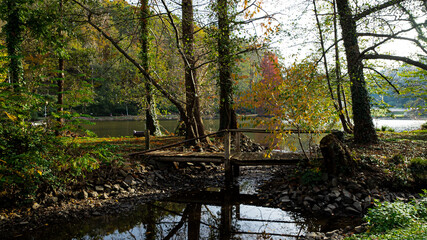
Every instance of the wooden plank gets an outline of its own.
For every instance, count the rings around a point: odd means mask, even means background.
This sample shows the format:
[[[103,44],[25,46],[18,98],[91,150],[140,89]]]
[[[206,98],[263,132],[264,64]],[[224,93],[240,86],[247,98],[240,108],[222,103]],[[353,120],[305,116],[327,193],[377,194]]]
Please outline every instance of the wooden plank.
[[[233,132],[237,132],[256,133],[272,133],[279,132],[296,134],[299,133],[330,133],[334,131],[332,130],[325,130],[307,131],[299,131],[295,129],[281,129],[276,131],[267,129],[257,128],[240,128],[238,129],[228,129],[227,131]]]
[[[270,159],[258,160],[236,160],[232,159],[231,161],[233,165],[242,166],[257,166],[276,165],[294,165],[300,162],[300,160],[294,159],[288,159],[274,160]]]
[[[207,162],[218,163],[222,163],[224,162],[222,158],[218,159],[219,158],[210,158],[192,157],[180,157],[162,156],[154,156],[149,158],[149,160],[151,160],[165,162]]]

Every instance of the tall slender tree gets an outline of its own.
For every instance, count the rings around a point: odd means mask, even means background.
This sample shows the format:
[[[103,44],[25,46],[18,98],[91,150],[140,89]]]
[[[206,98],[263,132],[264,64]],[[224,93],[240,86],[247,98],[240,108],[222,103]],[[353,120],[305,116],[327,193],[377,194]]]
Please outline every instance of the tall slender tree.
[[[141,60],[141,65],[147,72],[149,68],[149,53],[148,55],[149,47],[148,19],[150,16],[150,12],[148,2],[148,0],[140,0],[140,15],[141,15],[140,19],[141,31],[140,35],[141,43],[141,50],[140,54]],[[146,79],[145,86],[146,108],[145,112],[146,122],[146,129],[150,130],[150,134],[157,136],[161,135],[159,124],[157,120],[156,105],[152,87],[150,82]]]
[[[220,110],[220,124],[219,129],[233,129],[237,128],[237,119],[236,114],[233,108],[233,94],[231,74],[231,66],[232,62],[231,53],[230,27],[229,6],[230,2],[226,0],[218,0],[216,12],[218,20],[218,56],[219,78],[218,82],[220,90]]]
[[[59,115],[62,115],[64,108],[64,90],[65,68],[65,59],[63,55],[63,51],[59,51],[60,53],[59,57],[58,58],[58,65],[57,86],[57,99],[58,111]],[[64,46],[63,34],[64,18],[63,12],[64,12],[63,0],[59,0],[59,11],[60,17],[57,32],[60,44],[60,47],[63,48]],[[58,119],[60,125],[62,125],[64,121],[64,120],[63,116]],[[59,130],[56,134],[60,134]]]
[[[24,23],[23,21],[22,10],[25,0],[3,0],[3,19],[6,20],[6,24],[4,25],[3,30],[6,35],[6,41],[7,51],[9,59],[8,72],[8,78],[14,89],[17,89],[22,86],[23,82],[23,68],[21,47],[23,40]]]

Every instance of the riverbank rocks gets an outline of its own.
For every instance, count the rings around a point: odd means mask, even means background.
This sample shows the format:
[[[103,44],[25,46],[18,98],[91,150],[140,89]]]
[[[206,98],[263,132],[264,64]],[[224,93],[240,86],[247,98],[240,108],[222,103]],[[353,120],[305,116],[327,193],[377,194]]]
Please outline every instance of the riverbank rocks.
[[[366,210],[374,206],[374,200],[385,201],[389,201],[402,200],[406,201],[411,197],[407,194],[403,193],[393,193],[385,189],[381,190],[377,188],[369,189],[365,183],[360,181],[363,174],[354,179],[345,178],[343,175],[337,176],[329,174],[326,181],[319,182],[314,186],[302,185],[291,180],[285,181],[275,190],[268,187],[269,192],[264,192],[266,199],[273,199],[272,203],[277,203],[278,207],[288,210],[296,210],[297,208],[304,212],[320,216],[349,216],[362,217]]]

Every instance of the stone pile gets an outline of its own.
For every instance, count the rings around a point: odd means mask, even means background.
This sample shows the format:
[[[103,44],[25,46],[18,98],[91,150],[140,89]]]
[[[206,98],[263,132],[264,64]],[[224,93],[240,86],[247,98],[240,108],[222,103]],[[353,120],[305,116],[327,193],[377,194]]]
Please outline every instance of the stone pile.
[[[283,184],[277,191],[268,193],[266,197],[274,200],[273,204],[285,209],[294,210],[298,210],[316,215],[331,216],[363,216],[367,209],[373,207],[375,199],[382,201],[391,201],[400,200],[404,201],[415,198],[415,196],[401,192],[395,193],[382,189],[375,188],[371,189],[363,182],[355,180],[349,180],[342,177],[329,176],[325,176],[323,183],[312,185],[303,185],[290,182]]]

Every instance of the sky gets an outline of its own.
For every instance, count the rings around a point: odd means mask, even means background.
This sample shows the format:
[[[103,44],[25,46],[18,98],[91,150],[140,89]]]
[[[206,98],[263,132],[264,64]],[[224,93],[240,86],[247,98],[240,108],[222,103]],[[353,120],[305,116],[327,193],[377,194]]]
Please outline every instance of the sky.
[[[296,59],[300,60],[307,56],[311,56],[314,51],[320,48],[318,33],[315,25],[314,10],[313,12],[312,1],[306,0],[262,0],[261,5],[262,10],[254,16],[259,17],[269,13],[275,16],[271,26],[280,26],[281,30],[278,35],[272,36],[270,46],[283,58],[285,62],[292,62]],[[403,56],[409,56],[419,50],[407,41],[396,41],[384,46],[381,50],[387,52],[391,52],[396,55]],[[192,0],[195,7],[195,18],[201,25],[208,19],[207,15],[210,11],[207,7],[207,3],[213,0]],[[263,30],[260,26],[260,22],[256,22],[246,26],[240,34],[243,36],[250,37],[255,35],[262,36]],[[169,9],[179,16],[181,12],[177,5],[172,2],[181,2],[178,0],[167,0],[168,3],[172,3]],[[129,2],[136,4],[139,0],[129,0]],[[415,36],[414,31],[408,36]],[[404,29],[407,26],[396,26]],[[156,0],[159,5],[162,1]],[[242,6],[244,1],[240,1]],[[317,7],[321,9],[322,5]],[[261,0],[256,0],[258,2]]]

